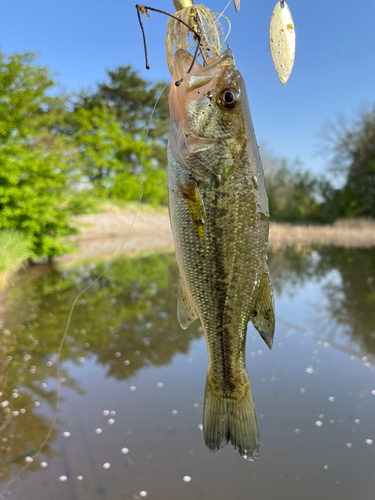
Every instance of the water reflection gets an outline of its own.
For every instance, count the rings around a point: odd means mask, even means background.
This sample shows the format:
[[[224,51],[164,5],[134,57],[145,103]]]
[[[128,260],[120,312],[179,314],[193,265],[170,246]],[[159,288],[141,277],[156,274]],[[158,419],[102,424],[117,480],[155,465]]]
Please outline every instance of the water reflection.
[[[173,254],[155,255],[144,258],[130,259],[122,257],[115,261],[112,267],[84,295],[78,303],[73,315],[71,326],[62,349],[60,359],[62,384],[82,394],[79,384],[64,366],[65,361],[78,365],[93,358],[96,363],[104,367],[107,377],[123,380],[134,376],[141,368],[168,364],[176,353],[187,353],[192,340],[200,337],[199,325],[184,332],[179,327],[176,316],[176,303],[178,276]],[[43,272],[39,269],[20,278],[18,284],[9,291],[5,305],[6,321],[2,336],[1,367],[1,450],[0,459],[1,481],[7,481],[12,469],[22,467],[29,456],[35,453],[51,425],[56,397],[55,383],[56,371],[56,357],[71,305],[79,291],[91,284],[101,273],[106,263],[96,263],[90,262],[77,268],[63,271],[56,268]],[[53,430],[47,447],[42,451],[46,458],[55,455],[51,444],[57,436]],[[43,401],[50,407],[50,419],[37,410]],[[28,471],[41,467],[34,464],[30,464]]]
[[[180,328],[176,315],[178,272],[173,254],[155,254],[147,257],[130,258],[120,257],[112,266],[80,299],[74,312],[71,326],[61,352],[61,383],[77,394],[85,397],[85,390],[72,367],[89,362],[101,367],[105,376],[119,381],[130,379],[146,367],[168,365],[177,354],[187,354],[193,341],[199,339],[202,334],[198,321],[185,331]],[[93,282],[101,273],[106,263],[92,261],[71,269],[49,268],[37,268],[25,273],[7,293],[5,305],[5,322],[1,337],[0,367],[1,417],[0,467],[1,481],[6,481],[22,468],[44,440],[52,421],[56,399],[56,357],[71,305],[78,292]],[[281,249],[269,256],[270,271],[276,295],[287,294],[298,298],[299,291],[311,283],[319,284],[319,294],[314,298],[319,307],[315,314],[324,318],[326,335],[333,345],[338,331],[343,331],[364,355],[375,355],[375,249],[358,250],[328,247],[316,249]],[[54,429],[38,460],[30,464],[24,473],[41,469],[41,461],[57,456],[60,452],[56,444],[58,433]],[[283,315],[278,303],[277,314]]]
[[[287,290],[290,295],[296,294],[299,289],[308,283],[321,283],[321,297],[316,297],[314,301],[316,305],[315,318],[320,322],[316,329],[330,341],[335,342],[338,336],[346,335],[357,347],[359,351],[375,356],[375,248],[357,249],[334,247],[322,247],[318,249],[300,249],[286,248],[270,254],[270,271],[277,295]]]

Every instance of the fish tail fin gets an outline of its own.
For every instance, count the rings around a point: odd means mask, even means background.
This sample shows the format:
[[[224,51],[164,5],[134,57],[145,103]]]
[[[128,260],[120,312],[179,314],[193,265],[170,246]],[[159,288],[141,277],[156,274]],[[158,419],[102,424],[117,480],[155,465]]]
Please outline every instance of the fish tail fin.
[[[216,452],[230,441],[234,448],[239,452],[241,456],[247,460],[252,461],[256,461],[259,451],[259,435],[250,383],[249,384],[245,396],[240,399],[228,396],[223,393],[214,394],[211,390],[207,379],[205,391],[203,415],[203,426],[205,443],[211,451]]]

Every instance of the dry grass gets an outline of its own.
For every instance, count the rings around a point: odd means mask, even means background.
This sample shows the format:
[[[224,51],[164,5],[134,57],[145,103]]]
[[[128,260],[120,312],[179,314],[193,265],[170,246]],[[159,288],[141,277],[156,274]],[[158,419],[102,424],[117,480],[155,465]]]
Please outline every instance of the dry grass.
[[[347,247],[370,247],[375,246],[375,221],[364,219],[355,219],[351,220],[338,220],[332,225],[327,225],[323,226],[317,225],[300,225],[281,223],[270,223],[270,246],[274,249],[285,246],[331,245]]]

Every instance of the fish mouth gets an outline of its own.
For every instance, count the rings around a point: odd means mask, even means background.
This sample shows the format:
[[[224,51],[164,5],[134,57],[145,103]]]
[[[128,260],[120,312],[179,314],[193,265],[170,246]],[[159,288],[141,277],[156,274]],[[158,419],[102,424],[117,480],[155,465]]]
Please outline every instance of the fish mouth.
[[[204,86],[214,78],[218,76],[229,67],[235,64],[233,55],[231,50],[228,48],[220,57],[215,60],[208,58],[209,65],[202,66],[196,59],[192,67],[193,60],[193,56],[187,51],[183,49],[179,49],[175,55],[175,61],[173,75],[172,87],[181,87],[187,92],[197,89]]]

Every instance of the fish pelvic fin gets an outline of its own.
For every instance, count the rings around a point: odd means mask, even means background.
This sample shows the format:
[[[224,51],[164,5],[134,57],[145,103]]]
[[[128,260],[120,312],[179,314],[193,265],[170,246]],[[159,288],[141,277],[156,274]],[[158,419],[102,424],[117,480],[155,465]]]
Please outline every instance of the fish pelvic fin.
[[[198,317],[194,310],[186,293],[184,285],[180,276],[179,290],[178,297],[177,310],[177,314],[178,320],[182,329],[187,329],[190,324]]]
[[[249,461],[256,461],[259,451],[259,434],[250,382],[244,396],[240,399],[228,396],[222,393],[216,394],[211,391],[209,380],[206,380],[203,415],[203,427],[205,443],[210,450],[214,452],[225,446],[230,441],[234,448],[244,458]]]
[[[275,322],[275,313],[274,296],[267,264],[266,264],[263,273],[256,303],[255,308],[250,319],[257,330],[269,348],[272,348],[274,338]]]

